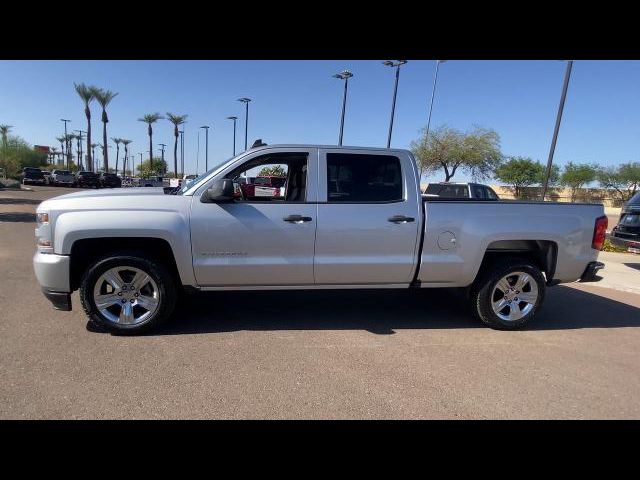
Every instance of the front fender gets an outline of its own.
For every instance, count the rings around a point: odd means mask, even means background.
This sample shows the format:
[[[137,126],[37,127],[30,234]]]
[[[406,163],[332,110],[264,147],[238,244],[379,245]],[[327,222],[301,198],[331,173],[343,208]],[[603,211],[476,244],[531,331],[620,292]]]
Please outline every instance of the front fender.
[[[189,219],[177,212],[158,210],[151,211],[119,210],[110,210],[106,211],[80,211],[64,212],[58,215],[55,220],[54,237],[54,253],[65,255],[70,255],[73,244],[79,240],[85,239],[126,237],[147,238],[156,238],[166,240],[171,247],[182,283],[186,285],[196,285],[192,264]]]

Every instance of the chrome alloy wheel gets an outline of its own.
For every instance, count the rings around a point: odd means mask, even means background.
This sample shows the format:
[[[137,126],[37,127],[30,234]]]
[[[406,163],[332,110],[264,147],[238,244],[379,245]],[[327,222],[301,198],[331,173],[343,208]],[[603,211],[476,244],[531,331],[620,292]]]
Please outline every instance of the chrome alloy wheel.
[[[520,271],[509,273],[496,283],[491,296],[491,303],[493,311],[499,318],[505,321],[515,321],[520,319],[530,313],[537,303],[539,298],[538,289],[536,282],[530,275],[524,272]]]
[[[141,269],[129,266],[118,266],[108,270],[99,277],[94,287],[93,299],[97,309],[105,318],[114,323],[121,325],[137,325],[145,322],[151,318],[157,310],[160,303],[160,291],[155,281]]]

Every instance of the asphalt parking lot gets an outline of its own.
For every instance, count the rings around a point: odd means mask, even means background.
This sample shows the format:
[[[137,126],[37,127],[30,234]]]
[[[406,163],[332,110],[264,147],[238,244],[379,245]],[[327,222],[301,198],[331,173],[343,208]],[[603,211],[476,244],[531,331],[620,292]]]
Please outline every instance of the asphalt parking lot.
[[[51,187],[33,187],[33,191],[0,191],[0,419],[147,418],[451,418],[456,419],[565,418],[640,418],[640,293],[622,289],[629,281],[640,287],[640,255],[601,256],[616,266],[604,270],[602,284],[573,284],[549,289],[545,306],[527,331],[501,332],[485,328],[472,319],[457,292],[434,290],[419,292],[390,291],[276,292],[218,292],[192,296],[179,308],[174,321],[155,334],[141,337],[118,337],[88,329],[75,292],[73,312],[56,312],[41,293],[30,262],[34,251],[35,208],[40,201],[70,190]],[[623,282],[616,271],[625,271]]]

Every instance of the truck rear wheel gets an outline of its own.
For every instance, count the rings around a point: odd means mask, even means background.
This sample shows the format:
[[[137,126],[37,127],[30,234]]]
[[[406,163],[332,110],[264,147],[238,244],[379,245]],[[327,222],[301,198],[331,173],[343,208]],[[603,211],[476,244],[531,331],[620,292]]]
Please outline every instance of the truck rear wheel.
[[[176,299],[175,283],[170,273],[163,265],[130,253],[114,253],[97,261],[89,267],[81,281],[80,290],[80,299],[85,312],[91,321],[109,331],[121,334],[138,334],[155,328],[169,317],[173,311]]]
[[[546,286],[544,277],[539,269],[528,260],[516,258],[505,258],[489,267],[479,280],[471,291],[471,302],[475,315],[483,322],[492,328],[503,330],[513,330],[521,328],[533,318],[541,306],[544,299]]]

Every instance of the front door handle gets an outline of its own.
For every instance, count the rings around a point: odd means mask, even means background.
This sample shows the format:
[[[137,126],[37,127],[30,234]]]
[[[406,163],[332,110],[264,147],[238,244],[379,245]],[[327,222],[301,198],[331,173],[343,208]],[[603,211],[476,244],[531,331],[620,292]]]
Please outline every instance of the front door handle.
[[[398,224],[403,223],[414,222],[415,218],[402,215],[394,215],[387,220],[391,222]]]
[[[290,215],[286,217],[283,218],[283,221],[294,223],[299,223],[308,222],[312,221],[312,218],[310,217],[299,215],[295,214],[297,215]]]

